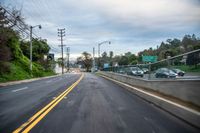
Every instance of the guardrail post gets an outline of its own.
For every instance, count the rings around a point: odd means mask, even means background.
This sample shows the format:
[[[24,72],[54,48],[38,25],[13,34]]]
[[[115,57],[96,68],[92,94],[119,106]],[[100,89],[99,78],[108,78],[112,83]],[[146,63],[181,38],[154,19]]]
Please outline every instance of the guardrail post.
[[[149,64],[149,71],[148,78],[150,81],[151,77],[151,64]]]

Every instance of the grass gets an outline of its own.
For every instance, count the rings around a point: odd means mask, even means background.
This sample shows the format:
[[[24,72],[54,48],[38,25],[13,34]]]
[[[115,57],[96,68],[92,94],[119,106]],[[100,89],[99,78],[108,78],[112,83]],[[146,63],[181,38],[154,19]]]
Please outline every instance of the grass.
[[[10,63],[10,72],[5,73],[1,74],[0,75],[0,82],[14,81],[18,80],[29,79],[38,77],[42,77],[54,75],[56,74],[52,71],[44,71],[44,70],[40,68],[39,67],[39,70],[37,66],[34,66],[35,71],[33,71],[35,72],[31,75],[29,71],[26,71],[26,68],[25,70],[23,66],[18,63],[14,62],[16,63]]]

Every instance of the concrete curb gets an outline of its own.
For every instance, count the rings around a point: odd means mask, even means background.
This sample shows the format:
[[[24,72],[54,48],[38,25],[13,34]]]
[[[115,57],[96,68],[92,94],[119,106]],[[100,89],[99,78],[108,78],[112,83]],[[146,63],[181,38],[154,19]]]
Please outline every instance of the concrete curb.
[[[100,74],[101,77],[105,78],[114,82],[122,86],[140,97],[148,101],[161,108],[177,117],[181,119],[194,126],[195,127],[200,128],[200,112],[197,111],[184,106],[166,99],[163,98],[150,93],[137,88],[127,84],[110,78]]]
[[[52,76],[43,77],[37,78],[29,79],[17,81],[11,81],[3,83],[0,83],[0,87],[6,86],[19,84],[24,83],[26,83],[39,80],[44,79],[46,79],[59,76],[61,75],[54,75]]]
[[[199,88],[200,84],[200,80],[175,80],[171,79],[153,80],[144,80],[144,79],[133,76],[125,75],[120,74],[111,72],[98,72],[98,73],[124,83],[137,87],[139,87],[150,90],[155,91],[164,95],[168,96],[173,97],[182,101],[193,104],[194,105],[200,107],[200,96],[199,98],[200,90]]]

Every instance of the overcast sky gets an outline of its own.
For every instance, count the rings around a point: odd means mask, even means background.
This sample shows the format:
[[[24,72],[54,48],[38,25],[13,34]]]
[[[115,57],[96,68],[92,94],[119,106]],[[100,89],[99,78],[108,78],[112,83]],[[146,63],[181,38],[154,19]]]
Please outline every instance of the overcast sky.
[[[34,29],[34,33],[48,40],[48,42],[52,47],[52,51],[58,55],[60,52],[59,43],[57,33],[58,28],[66,28],[66,35],[64,43],[65,45],[70,46],[72,57],[78,57],[84,50],[92,54],[92,48],[95,47],[97,53],[97,44],[108,39],[113,43],[111,45],[105,44],[101,45],[102,51],[112,51],[116,54],[121,54],[129,51],[136,54],[140,51],[151,47],[156,48],[157,45],[169,38],[177,38],[181,39],[185,34],[196,34],[199,38],[200,34],[200,0],[0,0],[2,5],[10,7],[15,6],[16,8],[21,10],[27,24],[35,26],[33,25],[42,24],[42,30]]]

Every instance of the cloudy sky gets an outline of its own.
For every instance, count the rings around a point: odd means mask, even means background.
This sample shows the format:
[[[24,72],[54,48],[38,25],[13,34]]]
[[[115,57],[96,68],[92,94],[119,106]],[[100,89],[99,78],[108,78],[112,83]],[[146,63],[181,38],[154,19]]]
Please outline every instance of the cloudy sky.
[[[140,51],[151,47],[156,48],[157,45],[169,38],[177,38],[181,39],[185,34],[195,34],[200,38],[200,0],[0,0],[4,6],[12,7],[13,6],[21,10],[27,24],[32,25],[42,24],[42,30],[34,29],[34,33],[48,40],[48,42],[52,48],[52,52],[56,53],[58,57],[61,49],[57,46],[61,43],[58,41],[57,30],[59,28],[66,28],[66,35],[64,44],[70,47],[72,59],[79,56],[81,52],[86,51],[92,53],[92,49],[93,47],[97,48],[98,43],[107,40],[111,41],[112,45],[104,44],[101,47],[102,51],[114,51],[114,54],[121,54],[129,51],[136,54]]]

